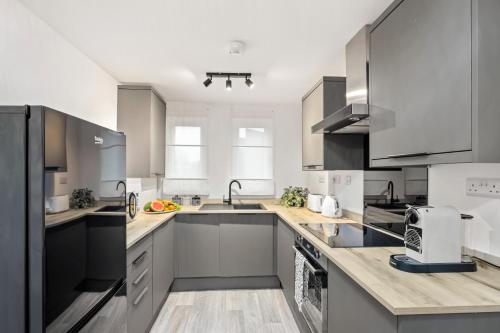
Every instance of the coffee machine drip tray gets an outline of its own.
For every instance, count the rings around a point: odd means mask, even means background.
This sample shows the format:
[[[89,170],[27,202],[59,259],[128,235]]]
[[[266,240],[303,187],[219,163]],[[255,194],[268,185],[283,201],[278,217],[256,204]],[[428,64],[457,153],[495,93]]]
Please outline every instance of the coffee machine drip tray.
[[[390,255],[390,265],[393,267],[402,271],[413,273],[440,273],[463,272],[473,272],[477,271],[476,262],[469,259],[468,260],[464,260],[460,263],[422,263],[405,255],[401,254]]]

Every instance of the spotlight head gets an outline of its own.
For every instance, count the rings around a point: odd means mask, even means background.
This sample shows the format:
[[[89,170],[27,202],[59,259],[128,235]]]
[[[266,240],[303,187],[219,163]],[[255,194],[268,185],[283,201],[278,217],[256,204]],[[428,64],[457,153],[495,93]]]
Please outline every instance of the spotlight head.
[[[228,79],[226,81],[226,90],[231,91],[232,89],[232,82],[229,76],[228,75]]]
[[[248,88],[252,89],[254,87],[254,83],[251,79],[247,77],[245,81],[245,83],[248,87]]]
[[[203,83],[205,87],[207,87],[211,85],[212,83],[212,77],[208,77]]]

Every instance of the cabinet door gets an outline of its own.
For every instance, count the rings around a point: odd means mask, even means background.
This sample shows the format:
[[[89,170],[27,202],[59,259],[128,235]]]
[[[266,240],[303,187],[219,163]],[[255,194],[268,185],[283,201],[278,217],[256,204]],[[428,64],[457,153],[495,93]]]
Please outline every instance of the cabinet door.
[[[222,276],[229,276],[233,277],[242,276],[268,276],[275,275],[274,262],[274,217],[270,214],[226,214],[221,217],[220,234],[220,264]]]
[[[319,134],[311,134],[311,128],[312,126],[323,119],[323,83],[320,83],[302,102],[302,161],[304,170],[311,169],[322,169],[324,164],[323,143],[323,135]]]
[[[151,143],[149,147],[151,150],[151,168],[150,173],[153,175],[163,175],[165,172],[165,159],[166,139],[165,135],[166,129],[166,108],[165,104],[155,93],[151,92]]]
[[[361,332],[380,333],[397,333],[397,317],[388,312],[384,307],[334,264],[330,261],[328,264],[328,333],[357,333]]]
[[[396,159],[402,155],[419,154],[434,154],[472,150],[471,119],[471,0],[405,0],[370,33],[370,159]]]
[[[153,237],[153,313],[155,313],[159,310],[160,306],[165,298],[170,287],[173,281],[174,261],[174,223],[172,221],[166,223],[154,232]]]
[[[146,133],[151,132],[151,116],[150,112],[151,106],[151,90],[145,90],[118,88],[118,102],[117,127],[119,131],[123,131],[126,135],[126,165],[127,177],[142,178],[149,178],[150,176],[150,144],[150,138]]]
[[[218,215],[201,214],[185,215],[181,214],[176,216],[175,237],[175,249],[177,270],[176,271],[176,277],[184,278],[195,277],[215,277],[220,276],[219,261],[219,230]]]
[[[295,241],[295,234],[286,224],[286,223],[278,219],[277,234],[277,273],[282,285],[283,291],[285,296],[289,302],[292,302],[294,298],[295,272],[295,256],[292,248]]]

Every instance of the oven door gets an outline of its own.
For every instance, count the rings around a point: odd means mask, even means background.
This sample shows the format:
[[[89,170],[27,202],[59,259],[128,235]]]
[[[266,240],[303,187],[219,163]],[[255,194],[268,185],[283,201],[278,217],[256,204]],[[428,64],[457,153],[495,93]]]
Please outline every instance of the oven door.
[[[306,251],[299,248],[298,250],[305,256],[306,260],[304,263],[303,272],[303,298],[301,310],[306,321],[309,327],[313,333],[324,333],[328,332],[327,308],[328,286],[328,278],[327,271],[314,261]]]

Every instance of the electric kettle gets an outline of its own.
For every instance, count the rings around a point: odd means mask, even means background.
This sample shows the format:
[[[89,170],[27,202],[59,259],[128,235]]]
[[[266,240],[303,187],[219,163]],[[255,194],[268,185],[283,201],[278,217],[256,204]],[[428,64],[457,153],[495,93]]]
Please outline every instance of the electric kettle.
[[[337,218],[343,217],[342,216],[342,210],[340,207],[338,200],[333,196],[328,195],[324,198],[322,206],[321,214],[326,217]]]

